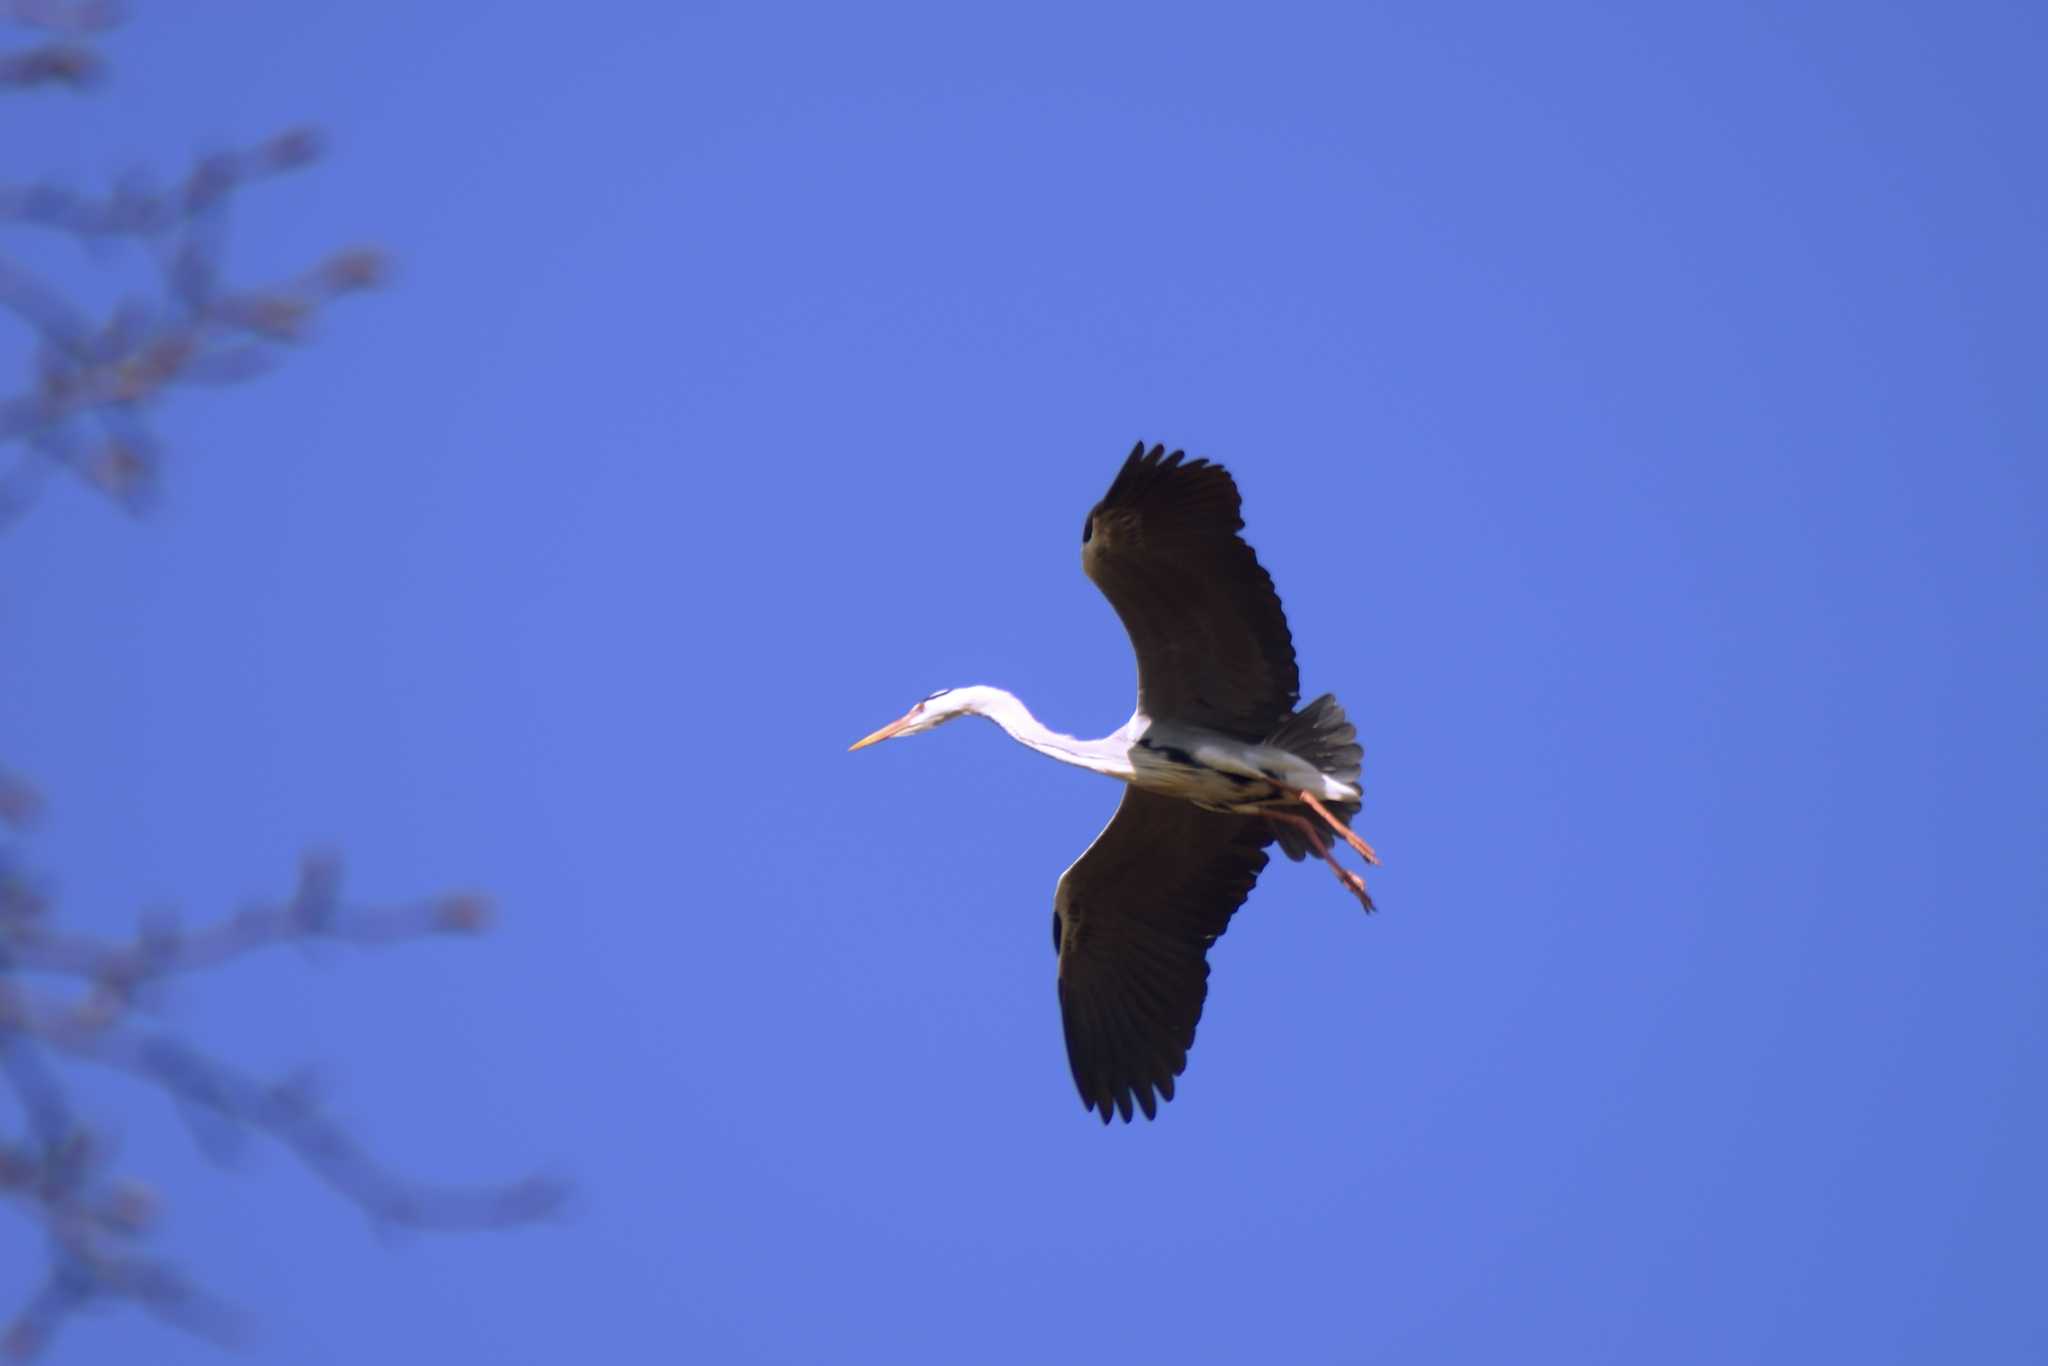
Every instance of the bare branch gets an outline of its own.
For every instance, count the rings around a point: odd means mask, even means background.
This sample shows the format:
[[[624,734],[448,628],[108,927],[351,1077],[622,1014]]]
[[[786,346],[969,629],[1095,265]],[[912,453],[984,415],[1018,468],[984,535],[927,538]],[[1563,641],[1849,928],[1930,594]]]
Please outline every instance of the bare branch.
[[[558,1212],[567,1194],[561,1183],[537,1176],[500,1184],[463,1188],[434,1186],[399,1176],[374,1159],[326,1110],[318,1089],[306,1075],[265,1084],[209,1057],[166,1033],[92,1026],[70,1009],[31,1005],[18,1013],[16,1028],[64,1056],[127,1072],[159,1085],[183,1106],[188,1120],[198,1115],[225,1124],[228,1141],[201,1138],[210,1155],[224,1160],[234,1154],[233,1138],[246,1131],[260,1132],[283,1144],[328,1185],[357,1205],[378,1224],[422,1230],[471,1231],[532,1223]]]
[[[39,791],[24,778],[0,765],[0,825],[9,826],[19,830],[34,824],[41,814],[42,800]]]
[[[175,385],[215,386],[239,382],[271,369],[282,349],[304,340],[322,309],[343,296],[383,284],[391,270],[382,252],[361,246],[341,250],[298,276],[269,286],[238,288],[225,283],[221,262],[222,218],[234,193],[252,183],[309,165],[321,155],[322,139],[312,128],[293,128],[243,150],[200,157],[171,188],[158,190],[142,175],[128,175],[107,197],[95,199],[52,184],[0,187],[0,223],[64,233],[95,249],[124,242],[143,246],[157,263],[163,294],[155,300],[125,298],[98,324],[49,283],[0,254],[0,308],[26,324],[41,344],[31,385],[0,400],[0,446],[19,444],[26,452],[0,474],[0,527],[32,503],[48,469],[67,471],[133,513],[151,505],[160,482],[162,458],[146,423],[147,410]]]
[[[37,480],[29,465],[66,469],[132,511],[148,506],[159,475],[161,457],[144,421],[147,408],[174,385],[226,385],[263,373],[274,363],[280,347],[303,340],[319,310],[344,295],[374,287],[389,275],[382,253],[359,247],[341,251],[295,279],[267,287],[233,290],[187,280],[181,311],[159,319],[130,302],[96,328],[39,281],[0,257],[0,305],[35,328],[44,343],[34,387],[0,401],[0,445],[23,442],[30,451],[0,483],[0,525],[33,498]]]
[[[81,1228],[53,1237],[53,1266],[41,1286],[0,1337],[0,1351],[17,1360],[31,1359],[50,1344],[66,1316],[104,1298],[133,1301],[168,1323],[227,1348],[245,1340],[244,1319],[232,1306],[204,1291],[168,1262],[127,1250],[116,1240],[95,1237]]]
[[[0,1070],[29,1122],[30,1141],[0,1145],[0,1194],[34,1213],[51,1241],[53,1270],[0,1342],[0,1349],[25,1357],[49,1341],[65,1315],[97,1299],[131,1300],[179,1327],[222,1342],[240,1336],[240,1317],[169,1265],[129,1246],[154,1223],[158,1200],[147,1188],[109,1174],[109,1150],[71,1111],[51,1060],[91,1064],[122,1072],[158,1087],[175,1103],[203,1152],[218,1162],[234,1159],[247,1136],[263,1135],[279,1143],[328,1186],[362,1209],[376,1227],[451,1232],[499,1229],[529,1224],[558,1214],[568,1197],[565,1183],[539,1176],[478,1186],[443,1186],[406,1178],[373,1156],[332,1114],[310,1072],[268,1082],[248,1075],[165,1032],[135,1024],[132,1007],[143,988],[173,974],[197,971],[273,946],[326,940],[372,947],[485,928],[489,908],[482,898],[462,893],[386,908],[349,907],[341,900],[340,864],[329,855],[304,858],[298,884],[289,900],[259,904],[188,934],[166,923],[146,924],[132,942],[64,933],[47,926],[47,901],[11,861],[0,856]],[[83,994],[65,1000],[30,987],[25,973],[87,981]]]
[[[156,190],[147,176],[131,172],[105,198],[94,198],[51,183],[0,187],[0,220],[68,233],[88,243],[105,238],[159,239],[223,204],[233,192],[263,179],[310,166],[324,154],[324,139],[316,128],[296,126],[239,151],[215,153],[198,158],[170,190]]]
[[[160,918],[145,924],[134,940],[119,942],[56,930],[35,919],[0,914],[0,951],[16,970],[64,974],[89,979],[102,991],[124,1001],[148,984],[170,975],[212,967],[263,948],[319,940],[377,947],[436,934],[477,932],[489,925],[489,901],[472,893],[453,894],[393,908],[348,908],[339,903],[340,864],[330,855],[309,855],[303,860],[298,886],[289,901],[257,903],[219,922],[187,932]]]
[[[82,89],[93,84],[103,75],[104,63],[88,40],[114,27],[122,17],[117,6],[102,0],[78,0],[72,4],[54,0],[13,0],[0,4],[0,22],[9,22],[42,34],[41,41],[13,52],[0,52],[0,90],[58,86]]]
[[[53,923],[50,896],[9,842],[0,842],[0,1090],[13,1093],[18,1131],[0,1130],[0,1201],[28,1216],[47,1244],[46,1269],[0,1337],[0,1355],[20,1359],[41,1353],[74,1313],[101,1302],[127,1301],[184,1330],[227,1345],[243,1338],[241,1315],[145,1248],[160,1208],[153,1190],[113,1171],[113,1150],[74,1108],[64,1085],[72,1064],[98,1065],[146,1082],[170,1099],[207,1155],[226,1161],[252,1136],[273,1139],[380,1228],[458,1231],[515,1227],[555,1215],[567,1196],[563,1183],[536,1176],[497,1184],[446,1186],[412,1180],[380,1161],[332,1115],[309,1072],[270,1082],[247,1074],[138,1017],[157,986],[272,947],[329,941],[371,947],[484,929],[491,913],[483,897],[463,893],[381,908],[345,904],[335,858],[309,855],[289,898],[259,901],[189,931],[167,918],[145,919],[130,940],[72,932]],[[162,479],[163,457],[149,419],[175,387],[234,385],[264,372],[309,335],[322,310],[342,296],[383,284],[391,268],[375,248],[343,249],[296,276],[262,287],[236,285],[224,269],[225,215],[239,190],[317,161],[322,139],[300,127],[245,148],[200,157],[169,185],[132,173],[98,197],[49,182],[0,187],[0,232],[61,234],[99,260],[114,251],[141,252],[156,269],[153,287],[101,311],[0,251],[0,318],[25,329],[35,346],[27,371],[0,391],[0,528],[31,505],[49,475],[72,475],[131,512],[149,506]],[[105,70],[96,42],[122,15],[107,0],[0,0],[0,25],[30,30],[15,47],[0,48],[0,90],[89,87]],[[42,798],[26,780],[0,767],[0,830],[24,831],[40,817]]]
[[[124,18],[123,7],[108,0],[8,0],[0,5],[0,18],[22,26],[57,34],[83,36],[108,31]]]
[[[53,42],[6,54],[0,54],[0,89],[58,85],[81,89],[94,83],[103,75],[104,65],[96,50],[84,44]]]

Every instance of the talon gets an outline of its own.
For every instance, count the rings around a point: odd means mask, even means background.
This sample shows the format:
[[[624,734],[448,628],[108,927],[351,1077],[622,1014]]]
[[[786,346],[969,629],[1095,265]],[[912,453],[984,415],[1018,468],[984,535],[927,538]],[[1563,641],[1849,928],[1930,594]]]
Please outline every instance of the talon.
[[[1357,897],[1365,911],[1369,913],[1377,910],[1362,877],[1333,863],[1332,867],[1337,867],[1340,881]]]

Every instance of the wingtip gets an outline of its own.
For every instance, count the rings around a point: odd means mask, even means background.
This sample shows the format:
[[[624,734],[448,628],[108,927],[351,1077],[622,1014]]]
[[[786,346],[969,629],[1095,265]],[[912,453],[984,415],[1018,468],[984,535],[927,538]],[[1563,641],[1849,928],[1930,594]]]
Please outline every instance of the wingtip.
[[[1173,1086],[1170,1079],[1163,1083],[1140,1084],[1112,1095],[1091,1095],[1084,1091],[1081,1097],[1085,1112],[1098,1115],[1105,1127],[1120,1118],[1126,1125],[1132,1124],[1139,1113],[1149,1121],[1156,1121],[1160,1105],[1173,1099]]]

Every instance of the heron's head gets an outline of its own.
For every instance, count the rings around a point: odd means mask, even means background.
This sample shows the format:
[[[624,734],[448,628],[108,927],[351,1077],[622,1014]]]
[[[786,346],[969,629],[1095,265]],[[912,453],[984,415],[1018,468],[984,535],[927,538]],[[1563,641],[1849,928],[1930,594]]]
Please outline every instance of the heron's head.
[[[920,733],[975,710],[979,690],[974,688],[940,689],[916,704],[905,715],[854,743],[849,750],[857,750],[884,740]]]

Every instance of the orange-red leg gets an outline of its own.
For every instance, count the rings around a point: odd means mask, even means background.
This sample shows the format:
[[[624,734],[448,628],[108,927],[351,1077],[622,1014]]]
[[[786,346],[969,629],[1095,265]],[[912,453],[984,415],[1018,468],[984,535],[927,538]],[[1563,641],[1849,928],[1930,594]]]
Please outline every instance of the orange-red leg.
[[[1370,845],[1331,813],[1316,796],[1304,790],[1299,793],[1300,799],[1313,810],[1336,831],[1371,865],[1378,866],[1380,861]]]
[[[1343,867],[1330,851],[1316,826],[1306,818],[1291,812],[1267,810],[1265,814],[1268,819],[1277,822],[1284,821],[1299,828],[1313,851],[1326,862],[1342,885],[1357,897],[1366,911],[1370,912],[1376,909],[1362,877]]]

